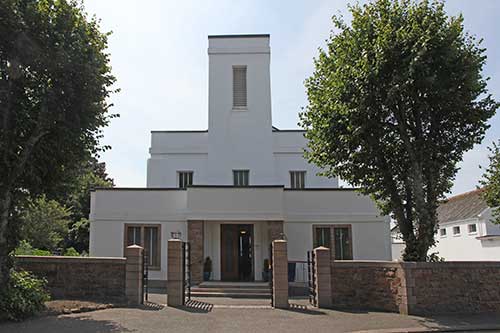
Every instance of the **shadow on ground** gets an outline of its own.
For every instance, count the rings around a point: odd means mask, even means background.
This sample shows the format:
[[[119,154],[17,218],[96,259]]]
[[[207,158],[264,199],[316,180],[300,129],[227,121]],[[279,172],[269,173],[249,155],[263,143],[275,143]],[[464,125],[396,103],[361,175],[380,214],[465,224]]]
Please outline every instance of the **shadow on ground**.
[[[472,327],[476,330],[483,329],[494,329],[500,331],[500,313],[484,313],[480,314],[458,314],[440,315],[436,316],[432,315],[422,316],[417,318],[418,323],[430,328],[442,328],[440,329],[451,328]]]
[[[315,308],[309,307],[305,305],[301,304],[298,304],[290,303],[288,308],[282,310],[294,312],[311,315],[325,315],[325,312],[319,310]]]
[[[186,304],[182,306],[176,307],[177,309],[192,313],[208,313],[212,311],[213,309],[213,304],[194,300],[191,300],[186,302]]]
[[[49,316],[45,317],[35,318],[19,323],[6,323],[0,324],[0,332],[7,332],[40,333],[67,332],[100,332],[104,333],[119,332],[132,332],[132,331],[115,322],[106,320],[95,320],[86,316],[73,317],[67,316]]]

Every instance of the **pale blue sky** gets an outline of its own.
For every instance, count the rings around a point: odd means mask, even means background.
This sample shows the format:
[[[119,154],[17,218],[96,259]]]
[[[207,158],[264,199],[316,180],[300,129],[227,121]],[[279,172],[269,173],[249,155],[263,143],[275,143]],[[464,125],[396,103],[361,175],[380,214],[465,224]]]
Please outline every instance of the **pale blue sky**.
[[[331,28],[330,16],[335,13],[346,13],[348,1],[335,0],[315,1],[239,1],[231,0],[213,1],[117,0],[84,0],[87,11],[101,19],[103,31],[113,31],[109,41],[112,67],[121,92],[112,97],[113,111],[122,116],[113,120],[104,133],[103,144],[112,145],[112,149],[102,155],[102,160],[106,162],[108,170],[118,186],[143,187],[146,183],[146,167],[151,130],[206,129],[208,121],[207,115],[208,73],[207,36],[213,34],[266,33],[271,34],[271,77],[273,124],[280,128],[296,128],[300,109],[307,104],[303,82],[313,71],[313,58],[328,36]],[[500,30],[500,0],[455,0],[446,2],[446,10],[453,15],[463,13],[467,30],[484,40],[488,58],[485,74],[490,77],[489,90],[500,100],[500,74],[498,34]],[[453,188],[453,194],[474,189],[482,173],[478,166],[487,164],[487,146],[500,137],[500,116],[495,116],[483,144],[466,153]]]

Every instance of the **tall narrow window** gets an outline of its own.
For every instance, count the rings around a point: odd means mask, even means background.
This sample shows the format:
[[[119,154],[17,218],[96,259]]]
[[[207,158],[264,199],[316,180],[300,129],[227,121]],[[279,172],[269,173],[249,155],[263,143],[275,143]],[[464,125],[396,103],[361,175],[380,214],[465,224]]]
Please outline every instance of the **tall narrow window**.
[[[125,224],[125,247],[132,245],[138,245],[144,248],[145,253],[147,257],[146,263],[150,266],[150,269],[160,269],[160,253],[161,249],[160,242],[160,225],[133,225]]]
[[[315,238],[314,247],[324,246],[325,247],[330,248],[331,246],[330,233],[330,227],[317,227],[315,230]]]
[[[304,171],[290,171],[290,187],[298,189],[305,188],[305,176],[306,172]]]
[[[334,240],[335,250],[334,254],[335,260],[351,260],[352,256],[350,252],[350,237],[349,228],[345,227],[334,227]]]
[[[179,188],[180,188],[184,189],[193,184],[193,172],[191,171],[180,171],[178,172]]]
[[[238,109],[245,109],[247,106],[247,66],[234,66],[233,69],[233,108]]]
[[[233,170],[233,176],[234,186],[248,186],[249,184],[249,170]]]

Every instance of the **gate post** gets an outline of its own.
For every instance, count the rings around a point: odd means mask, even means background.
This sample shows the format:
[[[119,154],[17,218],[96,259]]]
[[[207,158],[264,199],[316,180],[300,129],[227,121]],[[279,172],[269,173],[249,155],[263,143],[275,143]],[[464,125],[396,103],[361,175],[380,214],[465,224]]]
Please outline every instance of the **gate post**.
[[[323,247],[319,247],[314,249],[315,259],[315,279],[314,284],[316,289],[315,291],[316,303],[319,308],[332,308],[331,264],[331,253],[329,248]]]
[[[167,302],[167,306],[179,306],[183,305],[184,297],[184,283],[182,255],[182,241],[179,239],[168,239],[167,256],[167,295],[168,293]]]
[[[126,263],[125,274],[126,278],[125,287],[125,292],[127,303],[130,305],[138,305],[143,303],[143,252],[143,248],[137,245],[130,245],[125,250]]]
[[[272,267],[273,291],[272,295],[273,299],[273,306],[276,308],[289,308],[288,295],[288,268],[287,245],[287,240],[273,240],[272,245]]]

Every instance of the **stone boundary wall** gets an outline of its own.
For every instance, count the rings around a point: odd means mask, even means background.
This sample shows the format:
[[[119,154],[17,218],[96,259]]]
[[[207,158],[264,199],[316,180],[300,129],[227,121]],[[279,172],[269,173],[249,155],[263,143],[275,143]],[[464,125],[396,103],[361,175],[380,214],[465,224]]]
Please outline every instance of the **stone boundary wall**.
[[[95,299],[122,302],[126,301],[126,258],[104,258],[82,257],[44,256],[16,256],[16,266],[31,272],[37,276],[46,278],[48,283],[47,286],[53,298],[58,299]]]
[[[334,307],[365,309],[373,309],[394,312],[404,312],[405,303],[404,294],[406,286],[404,272],[400,264],[395,262],[368,262],[346,261],[333,261],[331,264],[331,285],[332,303]]]
[[[500,312],[500,262],[440,262],[434,263],[359,261],[331,261],[331,291],[332,303],[333,307],[364,309],[371,309],[409,314],[472,313]]]

